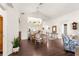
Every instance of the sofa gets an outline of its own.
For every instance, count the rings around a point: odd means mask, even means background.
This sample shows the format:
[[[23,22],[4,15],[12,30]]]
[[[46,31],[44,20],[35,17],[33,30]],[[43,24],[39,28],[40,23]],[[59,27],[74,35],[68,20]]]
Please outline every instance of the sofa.
[[[72,52],[75,52],[76,48],[76,46],[79,46],[79,40],[72,39],[67,35],[62,35],[62,37],[64,45],[64,50]]]

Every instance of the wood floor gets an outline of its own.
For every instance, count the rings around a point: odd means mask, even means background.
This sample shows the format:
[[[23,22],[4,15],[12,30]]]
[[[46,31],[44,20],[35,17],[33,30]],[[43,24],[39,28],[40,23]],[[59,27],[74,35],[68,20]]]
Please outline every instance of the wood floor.
[[[39,46],[38,44],[38,47],[32,44],[30,41],[26,40],[22,40],[21,43],[21,47],[19,52],[18,53],[14,53],[9,56],[74,56],[76,54],[73,53],[64,51],[63,44],[63,43],[62,39],[56,39],[54,40],[49,40],[46,48],[45,44],[44,46]]]

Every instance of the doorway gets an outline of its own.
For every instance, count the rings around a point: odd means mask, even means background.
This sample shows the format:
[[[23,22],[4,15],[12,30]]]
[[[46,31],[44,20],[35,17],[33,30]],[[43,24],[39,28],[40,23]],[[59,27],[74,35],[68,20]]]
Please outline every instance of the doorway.
[[[64,24],[64,34],[67,35],[67,24]]]
[[[0,56],[3,52],[3,18],[4,17],[0,16]]]

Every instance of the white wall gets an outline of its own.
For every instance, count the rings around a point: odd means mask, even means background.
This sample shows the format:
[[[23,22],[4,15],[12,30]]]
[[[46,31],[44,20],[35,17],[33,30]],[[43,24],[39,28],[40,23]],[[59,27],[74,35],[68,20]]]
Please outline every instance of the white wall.
[[[68,27],[67,28],[68,32],[67,30],[68,35],[78,34],[79,30],[79,11],[77,11],[64,15],[63,16],[53,20],[53,18],[50,24],[51,24],[51,26],[53,25],[57,25],[57,29],[58,35],[61,39],[62,29],[63,31],[62,26],[63,24],[67,24]],[[77,30],[73,30],[72,27],[72,22],[74,22],[74,21],[78,23],[78,29]]]
[[[22,40],[24,40],[28,38],[28,28],[27,19],[27,15],[25,14],[23,15],[21,15],[20,20],[20,28],[19,28],[21,32],[21,36]]]
[[[17,37],[19,32],[19,12],[15,9],[11,8],[13,9],[8,9],[7,12],[7,55],[11,54],[12,52],[12,46],[13,48],[12,42],[15,36],[16,37]]]

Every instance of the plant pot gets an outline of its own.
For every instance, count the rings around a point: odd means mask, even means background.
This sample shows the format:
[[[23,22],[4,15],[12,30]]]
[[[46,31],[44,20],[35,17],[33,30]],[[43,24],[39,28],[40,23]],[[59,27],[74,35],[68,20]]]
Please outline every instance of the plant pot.
[[[17,48],[13,48],[13,53],[19,52],[19,47],[15,47]]]

